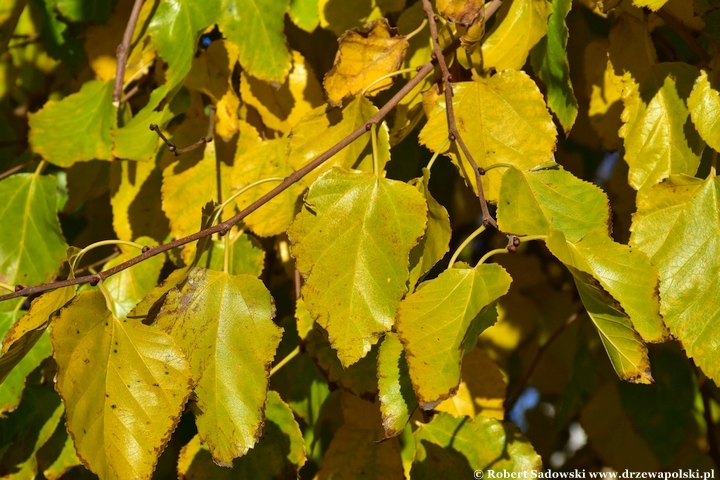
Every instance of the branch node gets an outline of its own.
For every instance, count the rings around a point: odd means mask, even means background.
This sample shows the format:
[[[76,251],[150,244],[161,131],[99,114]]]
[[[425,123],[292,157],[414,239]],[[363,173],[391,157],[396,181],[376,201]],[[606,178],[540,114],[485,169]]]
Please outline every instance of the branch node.
[[[142,253],[145,253],[149,251],[151,247],[147,246],[143,246],[142,251]]]
[[[477,171],[479,175],[484,176],[486,174],[486,170],[482,167],[478,166]]]
[[[220,236],[224,236],[229,232],[229,228],[227,225],[223,225],[223,226],[218,232],[218,233]]]
[[[22,285],[19,284],[15,286],[14,290],[15,292],[19,292],[23,290],[25,287]]]
[[[98,275],[96,275],[92,277],[89,282],[92,287],[97,286],[101,279]]]
[[[456,140],[456,136],[453,132],[449,132],[448,137],[448,138],[450,141],[454,141]]]
[[[446,78],[446,82],[451,83],[453,80],[452,74],[448,74]]]
[[[366,131],[370,131],[371,130],[373,126],[373,122],[369,122],[365,123],[365,129]]]
[[[159,128],[157,124],[150,124],[149,127],[150,130],[153,131],[157,131]]]

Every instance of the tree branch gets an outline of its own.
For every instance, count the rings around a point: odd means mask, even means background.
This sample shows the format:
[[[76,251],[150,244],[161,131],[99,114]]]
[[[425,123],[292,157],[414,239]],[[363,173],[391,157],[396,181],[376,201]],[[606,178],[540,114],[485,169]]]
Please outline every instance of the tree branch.
[[[113,94],[113,103],[116,107],[119,106],[122,96],[122,90],[124,78],[124,74],[129,53],[129,47],[143,2],[143,0],[135,0],[123,37],[122,43],[118,46],[116,51],[117,59],[117,66]]]
[[[436,21],[430,0],[422,0],[424,10],[427,17],[432,39],[433,47],[433,55],[437,60],[441,70],[444,88],[448,129],[449,133],[448,138],[452,141],[456,141],[465,156],[472,167],[475,174],[477,186],[477,195],[479,199],[483,217],[483,225],[497,228],[497,224],[490,214],[488,209],[487,202],[485,198],[481,179],[485,172],[475,161],[461,137],[456,125],[453,102],[452,77],[449,71],[441,48],[439,44]],[[496,11],[501,1],[498,1],[496,6],[492,13]]]
[[[271,200],[343,149],[372,128],[372,125],[379,122],[417,85],[434,69],[434,61],[426,63],[418,68],[418,73],[401,88],[376,114],[369,118],[366,122],[328,150],[300,169],[287,176],[284,181],[233,217],[226,221],[166,244],[153,247],[145,247],[142,254],[107,270],[91,275],[35,286],[16,286],[15,292],[0,297],[0,302],[18,297],[31,295],[67,286],[88,283],[94,286],[109,277],[156,255],[198,240],[216,233],[223,235],[227,234],[233,226]]]

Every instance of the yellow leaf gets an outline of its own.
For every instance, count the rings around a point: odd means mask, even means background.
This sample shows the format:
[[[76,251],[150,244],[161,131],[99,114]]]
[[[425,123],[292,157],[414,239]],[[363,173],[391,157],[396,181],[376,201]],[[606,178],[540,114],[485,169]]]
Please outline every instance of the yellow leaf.
[[[626,72],[630,72],[635,81],[640,81],[645,72],[658,61],[653,41],[650,35],[647,23],[642,13],[637,16],[623,10],[610,30],[609,39],[610,43],[609,52],[609,58],[615,70],[616,75],[621,76]]]
[[[324,93],[311,66],[303,56],[297,51],[292,51],[292,64],[290,72],[284,83],[278,88],[255,78],[243,71],[241,76],[240,89],[242,100],[257,109],[265,125],[270,128],[286,134],[306,114],[324,103]]]
[[[483,11],[484,0],[437,0],[437,8],[438,12],[452,22],[465,26],[469,26],[473,24],[477,21],[478,17]]]
[[[588,115],[592,126],[603,141],[603,148],[609,151],[618,150],[620,142],[618,132],[622,124],[620,117],[623,108],[621,98],[622,89],[620,84],[623,79],[615,74],[612,64],[607,62],[608,46],[607,42],[601,41],[592,41],[585,49],[585,76],[590,98]]]
[[[361,26],[367,23],[385,16],[389,13],[402,11],[405,6],[406,0],[366,0],[349,2],[345,0],[317,0],[318,6],[320,26],[330,30],[338,36],[352,28]]]
[[[483,41],[481,49],[476,49],[471,55],[472,63],[478,68],[485,71],[492,69],[499,71],[510,69],[520,69],[525,63],[530,51],[547,33],[547,20],[552,10],[551,4],[545,0],[514,0],[510,2],[504,2],[496,16],[495,23]],[[464,56],[460,54],[459,58],[462,64]]]
[[[433,410],[440,412],[446,412],[456,417],[460,417],[464,416],[473,417],[476,415],[472,396],[465,382],[461,382],[454,396],[443,401]]]
[[[117,57],[116,50],[122,39],[133,4],[133,0],[120,0],[117,4],[107,23],[103,25],[92,25],[86,29],[84,46],[88,59],[89,65],[100,80],[107,80],[115,78],[117,67]],[[132,50],[129,55],[124,75],[124,82],[128,82],[132,78],[136,78],[147,73],[150,66],[156,57],[156,53],[144,28],[136,28],[131,41]],[[155,8],[153,2],[145,2],[139,14],[137,24],[142,25],[146,23],[148,18]]]
[[[227,140],[239,131],[239,121],[237,113],[239,106],[239,100],[232,86],[231,77],[234,66],[238,59],[238,47],[230,41],[220,40],[211,43],[207,50],[194,59],[190,70],[184,82],[187,87],[195,89],[210,96],[216,105],[216,120],[215,133]]]
[[[409,43],[404,36],[398,34],[397,29],[390,28],[386,19],[380,19],[368,25],[362,29],[354,29],[347,32],[339,38],[339,49],[332,68],[325,77],[324,84],[329,100],[334,104],[340,104],[344,97],[358,94],[371,84],[373,84],[364,94],[372,96],[392,86],[392,79],[388,78],[374,83],[378,78],[393,72],[399,68],[402,62]]]
[[[507,380],[495,362],[480,348],[475,348],[465,355],[462,366],[462,378],[477,412],[483,416],[503,420],[505,415],[504,404],[506,394]]]

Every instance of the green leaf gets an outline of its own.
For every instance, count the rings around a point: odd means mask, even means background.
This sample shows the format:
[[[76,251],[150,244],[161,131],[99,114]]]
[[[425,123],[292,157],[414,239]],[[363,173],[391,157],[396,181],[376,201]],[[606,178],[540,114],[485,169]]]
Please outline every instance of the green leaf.
[[[460,268],[448,269],[436,278],[422,283],[415,292],[402,301],[398,312],[397,329],[398,335],[405,348],[410,375],[420,406],[424,409],[431,409],[441,401],[452,396],[460,383],[461,362],[469,329],[474,321],[488,305],[508,291],[512,279],[503,268],[496,264],[482,264],[473,269],[459,263]],[[483,325],[482,328],[473,328],[474,342],[480,332],[491,325]]]
[[[68,433],[64,422],[59,422],[54,434],[38,454],[38,461],[41,467],[45,467],[42,473],[47,480],[58,480],[71,468],[82,464],[76,453],[72,438]]]
[[[417,281],[433,267],[449,250],[449,244],[452,234],[449,216],[447,210],[433,198],[429,189],[430,171],[423,167],[423,178],[414,179],[412,183],[425,198],[428,212],[427,227],[425,233],[418,244],[410,251],[410,270],[409,285],[412,292]]]
[[[378,442],[383,436],[379,409],[376,405],[344,392],[341,397],[342,412],[344,420],[343,424],[334,436],[323,458],[321,468],[318,474],[319,478],[403,478],[403,467],[401,461],[400,448],[397,438],[391,438],[382,442]]]
[[[311,32],[316,29],[319,24],[318,0],[290,0],[290,3],[288,11],[289,16],[295,25],[308,32]]]
[[[478,166],[487,167],[496,163],[508,163],[524,170],[544,163],[551,159],[555,147],[557,132],[538,87],[523,71],[505,71],[486,79],[455,83],[453,102],[458,130]],[[444,96],[441,96],[420,134],[420,142],[433,151],[439,151],[448,137],[448,132]],[[450,155],[467,184],[475,186],[475,175],[468,161],[463,157],[459,162],[457,146],[441,151]],[[497,200],[501,174],[500,169],[490,170],[482,179],[487,199]]]
[[[22,401],[16,410],[12,412],[0,421],[0,446],[2,453],[0,460],[0,473],[5,478],[36,478],[38,467],[37,455],[40,448],[46,444],[61,421],[64,409],[59,397],[50,385],[41,384],[42,371],[36,371],[28,380],[28,385],[25,390]]]
[[[52,315],[74,298],[77,286],[62,288],[46,293],[33,301],[28,312],[9,328],[2,341],[2,355],[0,359],[0,383],[3,383],[10,373],[28,354],[42,337],[49,324]],[[42,352],[47,350],[41,348]]]
[[[94,21],[100,23],[106,23],[116,3],[116,0],[55,0],[53,3],[58,12],[65,18],[72,22],[83,22]]]
[[[639,335],[635,330],[632,323],[619,304],[602,287],[593,277],[572,267],[568,266],[575,279],[575,283],[586,311],[595,325],[612,364],[617,374],[621,379],[634,383],[649,384],[653,382],[647,348]]]
[[[638,209],[633,219],[631,245],[647,254],[653,264],[657,266],[660,279],[660,313],[673,336],[680,340],[688,356],[712,379],[720,382],[720,364],[716,354],[718,346],[720,310],[716,287],[720,279],[720,181],[712,175],[705,180],[680,175],[672,177],[649,190],[639,192],[637,202]]]
[[[229,267],[228,273],[232,275],[247,274],[260,277],[264,268],[265,251],[256,244],[256,241],[243,232],[234,232],[230,234],[230,247],[228,267]],[[219,271],[223,271],[224,265],[224,257],[226,245],[225,240],[221,241],[213,241],[211,248],[202,253],[197,265],[206,268]]]
[[[720,109],[720,79],[716,69],[709,75],[704,69],[696,80],[693,89],[687,102],[691,117],[696,129],[707,144],[716,151],[720,151],[720,118],[717,113]]]
[[[440,413],[427,424],[423,424],[414,432],[416,455],[412,465],[411,479],[463,478],[473,477],[473,472],[482,471],[485,478],[492,478],[489,473],[493,473],[496,477],[504,472],[542,471],[542,460],[528,440],[518,432],[516,426],[479,415],[475,418],[465,417],[456,418],[446,413]]]
[[[78,161],[103,160],[113,160],[111,131],[117,126],[116,107],[112,105],[112,97],[113,81],[90,81],[84,84],[79,92],[65,97],[60,101],[50,100],[37,112],[29,115],[29,141],[33,151],[39,154],[47,161],[61,167],[67,167]]]
[[[365,96],[359,96],[342,109],[325,105],[315,109],[304,117],[290,132],[289,154],[288,162],[297,171],[326,151],[363,124],[379,110]],[[370,133],[366,133],[335,155],[321,166],[312,171],[299,182],[304,186],[309,186],[323,173],[335,166],[340,166],[350,169],[356,169],[371,172],[373,167],[371,138]],[[390,157],[388,128],[384,122],[378,129],[378,167],[383,169]]]
[[[190,272],[182,289],[171,289],[157,318],[157,324],[175,339],[189,359],[193,379],[196,383],[195,393],[198,410],[196,421],[200,438],[208,447],[215,461],[223,465],[231,465],[234,458],[246,454],[258,439],[263,420],[270,367],[283,331],[273,323],[274,307],[272,297],[261,281],[252,275],[233,275],[195,267]]]
[[[572,0],[553,0],[552,5],[553,10],[548,19],[548,34],[540,40],[537,46],[533,49],[531,59],[534,70],[547,87],[547,95],[548,107],[555,113],[567,136],[575,122],[578,112],[578,103],[574,93],[570,76],[566,49],[569,36],[569,32],[565,20],[572,7]]]
[[[378,335],[389,330],[393,325],[399,301],[406,291],[406,282],[408,278],[408,254],[426,228],[426,204],[421,195],[409,185],[364,173],[333,169],[315,182],[305,198],[305,206],[288,231],[292,244],[292,253],[297,262],[297,268],[307,279],[302,290],[306,306],[316,321],[326,329],[342,363],[346,368],[364,357],[378,340]]]
[[[113,155],[118,158],[139,161],[149,161],[153,159],[157,151],[160,140],[156,132],[149,129],[149,124],[158,124],[162,128],[172,115],[169,108],[170,102],[168,102],[158,111],[159,105],[168,95],[167,85],[163,85],[151,92],[147,105],[133,116],[131,120],[122,127],[111,132],[114,139]]]
[[[197,44],[200,34],[209,26],[216,22],[216,18],[220,10],[220,0],[212,0],[200,2],[191,2],[179,0],[162,1],[157,8],[148,27],[159,54],[168,65],[165,75],[166,88],[170,91],[184,79],[190,69],[193,57],[197,49]]]
[[[111,276],[104,281],[104,285],[112,300],[113,312],[116,317],[124,317],[155,287],[165,260],[164,255],[157,255],[147,259],[140,264],[131,267]],[[141,250],[127,245],[118,245],[121,253],[103,265],[103,270],[107,270],[127,261],[141,254]],[[145,246],[151,246],[158,245],[155,241],[147,237],[137,238],[136,243]]]
[[[668,333],[659,314],[658,277],[657,269],[644,253],[613,241],[605,232],[594,230],[578,241],[570,243],[560,231],[552,232],[547,239],[547,246],[556,257],[568,266],[593,276],[608,293],[618,302],[631,321],[634,328],[645,341],[658,343],[667,339]]]
[[[290,175],[293,171],[287,161],[287,150],[288,142],[286,138],[265,141],[254,147],[250,148],[243,154],[236,158],[232,172],[232,184],[234,188],[240,189],[258,181],[271,177],[284,178]],[[249,215],[242,221],[256,234],[264,237],[277,235],[283,233],[292,222],[295,216],[297,203],[303,191],[302,187],[298,184],[293,184],[262,207],[262,209]],[[279,181],[263,183],[253,187],[236,198],[235,202],[239,210],[244,209],[278,185]]]
[[[625,159],[630,167],[629,180],[630,185],[637,190],[646,185],[653,185],[674,174],[694,175],[697,170],[702,152],[705,146],[704,142],[693,126],[686,103],[699,72],[695,67],[682,63],[663,63],[651,66],[639,85],[627,74],[622,80],[627,83],[622,97],[625,107],[622,116],[624,124],[619,133],[625,140]]]
[[[254,77],[271,82],[283,83],[290,69],[291,56],[286,44],[284,33],[284,16],[291,0],[275,0],[270,2],[257,0],[220,0],[222,13],[219,17],[218,24],[225,37],[238,46],[240,64]]]
[[[178,421],[191,388],[189,367],[182,353],[170,337],[158,329],[146,326],[140,322],[116,317],[107,309],[103,295],[97,290],[83,293],[64,309],[54,324],[51,337],[58,370],[56,386],[65,404],[68,429],[74,439],[78,455],[89,469],[102,478],[146,478],[150,476],[162,451]]]
[[[392,437],[401,434],[409,420],[412,413],[418,405],[410,378],[405,354],[403,346],[395,333],[387,333],[379,350],[377,370],[380,406],[386,438]]]
[[[510,69],[519,69],[523,67],[531,50],[548,32],[548,18],[554,7],[546,0],[515,0],[511,2],[503,3],[497,13],[494,25],[484,37],[481,49],[477,49],[472,55],[473,63],[479,66],[482,70],[487,71],[494,69],[499,72]]]
[[[293,416],[292,410],[284,403],[276,392],[270,390],[267,397],[266,415],[261,438],[257,445],[244,456],[237,460],[232,469],[222,468],[214,463],[207,446],[202,443],[198,434],[182,449],[178,462],[178,473],[181,478],[210,478],[218,480],[225,479],[247,478],[258,479],[295,478],[306,460],[304,443],[301,431]]]
[[[554,230],[562,231],[570,241],[577,241],[590,231],[597,228],[609,228],[610,223],[608,199],[604,192],[597,186],[579,179],[558,165],[553,165],[552,168],[523,171],[513,168],[507,168],[503,176],[500,189],[497,214],[498,227],[504,232],[510,232],[517,235],[548,235]]]
[[[57,182],[55,176],[41,176],[30,174],[16,174],[0,181],[0,196],[3,200],[0,206],[0,224],[8,228],[0,228],[0,282],[12,285],[34,285],[48,281],[58,269],[64,256],[67,245],[62,235],[56,211],[56,192]]]

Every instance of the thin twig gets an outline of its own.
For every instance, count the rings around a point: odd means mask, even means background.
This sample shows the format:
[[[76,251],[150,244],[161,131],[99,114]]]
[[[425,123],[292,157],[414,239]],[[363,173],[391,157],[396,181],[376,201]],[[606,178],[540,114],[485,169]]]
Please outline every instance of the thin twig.
[[[482,185],[482,175],[484,175],[484,170],[478,166],[460,135],[456,125],[453,103],[452,78],[445,61],[444,55],[438,41],[438,36],[437,27],[434,14],[430,0],[422,0],[424,10],[427,17],[432,39],[433,47],[433,55],[437,60],[441,70],[445,96],[447,121],[449,134],[448,137],[451,141],[456,141],[473,169],[475,175],[477,186],[477,195],[479,199],[483,217],[483,225],[497,227],[495,220],[490,216]]]
[[[299,270],[295,269],[294,276],[294,282],[296,299],[300,298],[301,294],[302,281],[301,274]]]
[[[15,166],[4,172],[0,173],[0,180],[1,180],[21,170],[27,166],[32,160],[27,161]]]
[[[168,147],[168,148],[176,157],[193,150],[212,141],[214,137],[214,124],[216,109],[216,107],[212,106],[210,108],[208,132],[206,136],[201,137],[198,141],[182,149],[178,149],[176,144],[169,141],[162,133],[159,126],[156,124],[150,124],[150,130],[155,131]]]
[[[113,103],[116,107],[119,106],[122,96],[122,90],[125,70],[130,48],[130,44],[143,2],[143,0],[135,0],[131,14],[123,36],[122,44],[118,45],[116,52],[117,60],[117,65],[116,74],[113,92]]]
[[[548,349],[560,336],[578,317],[584,310],[582,306],[566,319],[566,320],[538,350],[528,370],[518,383],[514,389],[513,394],[508,396],[505,403],[505,407],[506,417],[511,412],[520,395],[525,389],[529,381],[544,355]]]
[[[697,40],[685,27],[682,23],[666,11],[663,9],[653,12],[677,33],[677,34],[681,36],[690,47],[698,56],[705,65],[709,64],[711,60],[711,57],[705,49]]]
[[[286,177],[284,181],[233,217],[226,221],[166,244],[147,248],[142,254],[105,271],[72,279],[34,286],[17,286],[15,292],[0,297],[0,302],[18,297],[31,295],[67,286],[88,283],[95,285],[113,275],[144,261],[149,258],[174,248],[179,247],[217,233],[224,235],[228,233],[233,226],[268,202],[349,145],[358,138],[369,131],[373,125],[379,122],[416,86],[434,69],[434,62],[430,61],[418,68],[418,73],[410,80],[374,115],[363,124],[325,152],[303,167]]]

